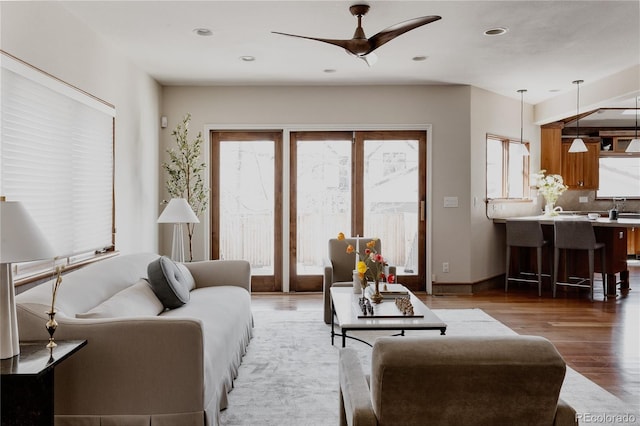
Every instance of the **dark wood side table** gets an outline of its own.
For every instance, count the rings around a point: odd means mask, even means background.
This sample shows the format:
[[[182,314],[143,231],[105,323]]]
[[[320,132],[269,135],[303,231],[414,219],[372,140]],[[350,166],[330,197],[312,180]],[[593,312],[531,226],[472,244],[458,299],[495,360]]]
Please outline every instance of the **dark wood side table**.
[[[51,352],[46,346],[47,341],[27,342],[20,342],[20,354],[12,358],[0,360],[0,386],[1,399],[0,413],[2,426],[54,425],[54,368],[87,344],[87,340],[71,340],[69,341],[56,341],[57,345]]]

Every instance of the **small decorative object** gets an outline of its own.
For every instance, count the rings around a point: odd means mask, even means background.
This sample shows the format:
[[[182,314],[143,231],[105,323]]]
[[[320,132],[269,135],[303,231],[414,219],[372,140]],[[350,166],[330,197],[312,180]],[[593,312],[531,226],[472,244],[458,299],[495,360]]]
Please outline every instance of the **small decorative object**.
[[[363,288],[362,281],[357,270],[353,270],[353,290],[354,294],[358,294],[362,293]]]
[[[45,324],[46,329],[49,335],[49,343],[45,346],[51,350],[57,346],[54,340],[53,336],[57,328],[58,324],[55,318],[56,312],[55,307],[55,303],[57,292],[62,282],[62,275],[63,267],[59,265],[56,269],[56,280],[52,287],[52,301],[50,311],[44,312],[49,316],[49,320]]]
[[[364,316],[370,315],[371,317],[373,314],[373,307],[369,301],[369,300],[364,297],[359,299],[359,305],[362,311]]]
[[[411,302],[409,297],[404,297],[400,298],[395,298],[395,303],[398,308],[403,314],[404,315],[413,316],[414,314],[414,310]]]
[[[545,176],[545,170],[541,170],[540,172],[534,175],[536,182],[536,186],[539,192],[545,198],[545,216],[555,216],[559,214],[558,212],[563,210],[561,207],[554,207],[555,204],[560,195],[569,188],[563,183],[563,179],[561,175],[553,174]]]
[[[349,243],[346,249],[347,253],[355,253],[356,257],[356,269],[362,282],[363,288],[366,287],[366,283],[367,277],[375,282],[374,292],[370,299],[375,303],[381,303],[383,298],[379,290],[379,286],[380,280],[385,278],[385,269],[388,265],[383,256],[375,250],[375,247],[377,239],[371,239],[366,245],[365,253],[360,253],[359,246],[359,236],[356,237],[356,249]],[[343,233],[339,233],[337,239],[342,241],[346,238]]]

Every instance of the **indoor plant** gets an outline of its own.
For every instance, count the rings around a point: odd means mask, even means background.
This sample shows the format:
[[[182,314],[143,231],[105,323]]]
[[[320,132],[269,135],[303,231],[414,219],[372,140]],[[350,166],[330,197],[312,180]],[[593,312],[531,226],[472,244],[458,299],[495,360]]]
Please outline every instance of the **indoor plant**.
[[[204,185],[203,173],[206,167],[205,163],[200,161],[203,139],[200,131],[194,140],[188,141],[188,128],[191,116],[188,112],[172,132],[178,148],[168,149],[169,161],[161,164],[168,174],[166,186],[171,198],[185,198],[198,217],[205,211],[208,201],[208,189]],[[192,240],[196,223],[187,223],[189,246],[189,261],[193,260]]]

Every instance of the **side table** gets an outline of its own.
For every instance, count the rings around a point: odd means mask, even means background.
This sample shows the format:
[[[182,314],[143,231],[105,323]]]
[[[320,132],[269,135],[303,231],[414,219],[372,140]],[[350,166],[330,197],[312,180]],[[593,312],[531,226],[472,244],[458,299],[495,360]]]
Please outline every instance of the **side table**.
[[[2,426],[45,425],[54,425],[54,368],[87,344],[87,340],[70,340],[68,341],[56,341],[57,345],[51,352],[46,346],[47,341],[27,342],[20,342],[20,354],[12,358],[0,360],[1,409],[0,413]]]

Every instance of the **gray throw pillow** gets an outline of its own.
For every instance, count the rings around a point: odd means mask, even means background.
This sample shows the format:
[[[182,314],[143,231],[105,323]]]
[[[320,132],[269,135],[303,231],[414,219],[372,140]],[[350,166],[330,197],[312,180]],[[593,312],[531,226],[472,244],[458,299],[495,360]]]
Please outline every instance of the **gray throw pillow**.
[[[193,277],[185,277],[186,268],[179,268],[177,264],[166,256],[162,256],[149,264],[147,269],[149,281],[152,289],[165,308],[172,309],[178,308],[188,302],[190,297],[189,288],[189,279],[193,280]]]

